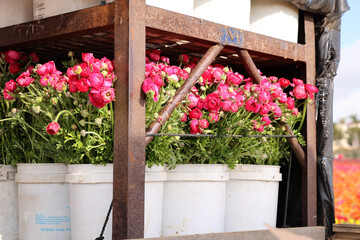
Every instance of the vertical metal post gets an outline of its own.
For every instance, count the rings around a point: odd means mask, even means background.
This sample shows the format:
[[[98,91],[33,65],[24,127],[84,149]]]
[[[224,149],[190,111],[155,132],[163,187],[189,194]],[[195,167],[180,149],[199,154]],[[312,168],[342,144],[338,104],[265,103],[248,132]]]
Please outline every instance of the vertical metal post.
[[[304,226],[317,226],[317,166],[316,161],[317,157],[316,150],[316,109],[315,100],[312,104],[307,104],[306,125],[306,137],[307,145],[306,149],[307,161],[306,169],[303,169],[302,174],[302,192],[303,206],[302,217]],[[306,58],[306,83],[315,85],[316,70],[315,47],[315,35],[314,20],[312,15],[308,13],[304,13],[305,29]]]
[[[145,166],[145,103],[144,96],[141,91],[141,85],[144,79],[145,71],[145,50],[146,44],[145,17],[146,7],[145,0],[115,0],[114,39],[115,71],[118,78],[115,85],[116,99],[114,107],[115,114],[114,139],[114,160],[113,215],[113,240],[137,238],[143,238],[144,230],[144,188]]]

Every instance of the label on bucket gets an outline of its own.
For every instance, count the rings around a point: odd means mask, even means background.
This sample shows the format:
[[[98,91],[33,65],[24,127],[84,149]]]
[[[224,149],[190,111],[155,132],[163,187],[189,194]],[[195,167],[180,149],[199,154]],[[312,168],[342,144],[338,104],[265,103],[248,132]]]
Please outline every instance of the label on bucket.
[[[37,213],[39,214],[35,214],[35,224],[37,225],[41,225],[41,227],[40,231],[43,232],[67,232],[71,231],[70,224],[71,221],[69,216],[47,216],[43,214]]]

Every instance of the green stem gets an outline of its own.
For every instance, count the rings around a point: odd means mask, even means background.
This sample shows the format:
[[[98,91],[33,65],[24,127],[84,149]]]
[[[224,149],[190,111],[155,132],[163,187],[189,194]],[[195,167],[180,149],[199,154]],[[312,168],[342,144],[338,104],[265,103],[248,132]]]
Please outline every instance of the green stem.
[[[302,115],[303,113],[302,118],[299,128],[298,129],[299,133],[300,132],[302,128],[305,118],[307,105],[306,102],[304,105]]]

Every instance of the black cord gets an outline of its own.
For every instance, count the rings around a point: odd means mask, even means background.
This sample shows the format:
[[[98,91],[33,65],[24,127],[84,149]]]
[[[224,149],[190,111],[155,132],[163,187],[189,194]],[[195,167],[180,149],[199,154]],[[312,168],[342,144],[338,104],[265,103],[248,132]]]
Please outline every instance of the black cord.
[[[282,227],[285,228],[287,227],[287,214],[288,206],[289,190],[291,174],[292,160],[292,154],[290,154],[290,159],[288,169],[287,183],[286,190],[285,203],[284,218],[284,222]]]
[[[100,236],[95,239],[96,240],[104,240],[103,234],[104,234],[105,229],[108,222],[111,211],[112,211],[113,202],[112,200],[106,217],[103,227],[102,226],[102,230]]]

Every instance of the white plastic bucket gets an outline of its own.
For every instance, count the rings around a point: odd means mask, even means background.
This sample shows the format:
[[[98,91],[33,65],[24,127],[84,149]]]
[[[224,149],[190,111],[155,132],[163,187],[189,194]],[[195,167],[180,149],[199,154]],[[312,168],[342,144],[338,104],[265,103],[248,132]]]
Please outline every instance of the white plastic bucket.
[[[252,0],[251,6],[250,23],[250,31],[265,35],[284,40],[296,43],[298,39],[299,9],[295,6],[289,2],[285,0]]]
[[[99,5],[103,3],[105,3],[105,1],[97,0],[60,0],[62,1],[56,0],[33,0],[33,10],[34,20],[36,20],[52,16],[70,12]]]
[[[144,238],[152,238],[161,237],[162,219],[163,198],[163,194],[164,182],[166,180],[167,176],[163,166],[153,166],[150,168],[146,167],[145,172],[145,200],[144,231]]]
[[[17,184],[15,181],[15,175],[16,171],[15,168],[9,165],[0,165],[0,192],[2,197],[0,197],[0,240],[2,235],[4,240],[19,240],[18,231],[18,203],[17,199],[18,195]]]
[[[146,0],[146,4],[157,7],[176,12],[183,14],[192,16],[193,14],[193,12],[194,0]]]
[[[210,21],[233,27],[241,29],[248,30],[249,28],[250,14],[251,0],[194,0],[194,16],[200,18]]]
[[[65,178],[69,185],[71,216],[71,239],[75,240],[94,239],[100,236],[101,231],[111,202],[113,197],[113,188],[112,184],[113,178],[113,164],[108,164],[105,166],[101,165],[81,164],[74,165],[69,165],[68,170],[69,172]],[[112,239],[112,215],[111,213],[104,235],[105,239]]]
[[[65,178],[67,171],[67,167],[62,164],[17,164],[16,182],[18,183],[18,199],[19,221],[19,239],[24,240],[70,240],[70,220],[69,197],[68,186],[65,182]]]
[[[225,194],[226,182],[228,178],[225,165],[195,164],[177,165],[174,170],[167,170],[167,180],[164,184],[163,217],[162,232],[162,236],[186,235],[223,232],[224,227]]]
[[[249,165],[238,165],[232,170],[228,170],[229,176],[229,181],[227,182],[226,197],[225,220],[225,232],[242,231],[257,230],[266,229],[264,222],[275,228],[276,224],[279,182],[282,178],[279,166]]]
[[[0,0],[0,28],[25,22],[32,21],[33,19],[32,0],[15,0],[11,1],[7,0]]]

